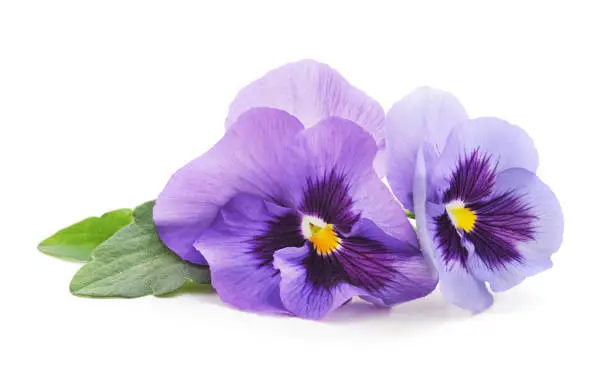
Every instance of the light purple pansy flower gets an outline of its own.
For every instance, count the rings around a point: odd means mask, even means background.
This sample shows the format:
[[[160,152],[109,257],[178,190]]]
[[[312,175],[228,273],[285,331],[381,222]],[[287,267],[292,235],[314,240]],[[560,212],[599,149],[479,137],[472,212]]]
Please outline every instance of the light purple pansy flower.
[[[416,242],[416,236],[399,205],[375,173],[373,162],[381,148],[362,118],[361,126],[346,117],[358,118],[371,108],[371,99],[356,91],[327,66],[307,61],[270,72],[272,80],[261,79],[245,89],[233,104],[226,135],[212,149],[177,172],[158,199],[153,213],[161,240],[183,259],[210,265],[213,285],[221,299],[241,309],[259,312],[285,313],[307,318],[320,318],[356,296],[380,305],[391,305],[427,295],[437,285],[437,277],[429,268]],[[241,98],[246,97],[254,106],[249,109]],[[260,107],[258,100],[276,108]],[[265,96],[269,92],[278,92],[277,97]],[[314,104],[309,110],[306,101]],[[318,79],[316,69],[322,71]]]
[[[460,102],[449,93],[422,87],[394,105],[387,115],[386,127],[388,166],[387,177],[392,190],[405,207],[415,212],[420,244],[439,273],[440,287],[443,294],[452,303],[476,312],[488,308],[494,300],[486,282],[494,292],[507,290],[523,281],[525,277],[533,275],[552,267],[550,256],[560,248],[563,231],[563,218],[560,206],[554,194],[535,174],[538,164],[538,156],[532,140],[522,129],[497,118],[481,118],[470,120]]]

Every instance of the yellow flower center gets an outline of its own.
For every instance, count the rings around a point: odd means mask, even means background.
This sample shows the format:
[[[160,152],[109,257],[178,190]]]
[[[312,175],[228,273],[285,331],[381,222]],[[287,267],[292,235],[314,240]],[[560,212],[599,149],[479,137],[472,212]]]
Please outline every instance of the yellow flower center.
[[[454,201],[446,205],[446,210],[449,217],[451,221],[455,227],[462,230],[466,232],[471,232],[474,228],[477,218],[477,216],[475,212],[469,208],[465,207],[464,203],[460,201]]]
[[[313,245],[317,253],[321,255],[329,255],[340,247],[341,241],[337,236],[333,229],[333,225],[325,223],[325,222],[318,218],[305,216],[302,223],[302,230],[304,235]]]

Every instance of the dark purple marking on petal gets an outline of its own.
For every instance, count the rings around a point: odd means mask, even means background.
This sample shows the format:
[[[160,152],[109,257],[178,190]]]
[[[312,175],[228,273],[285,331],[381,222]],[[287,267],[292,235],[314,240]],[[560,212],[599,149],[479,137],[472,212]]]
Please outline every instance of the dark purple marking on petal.
[[[300,228],[301,221],[301,217],[293,213],[290,213],[285,215],[281,216],[267,222],[268,226],[266,232],[257,236],[253,240],[253,247],[251,252],[257,256],[261,261],[259,265],[261,267],[271,265],[274,260],[274,252],[287,247],[302,247],[306,241]]]
[[[255,258],[258,267],[272,266],[274,252],[285,247],[299,247],[304,245],[305,240],[301,232],[301,217],[293,210],[249,194],[238,194],[221,208],[210,229],[206,230],[205,239],[200,240],[207,242],[202,245],[205,250],[207,245],[219,245],[227,249],[228,245],[223,244],[234,239],[236,254],[246,253]]]
[[[464,267],[466,267],[468,252],[461,242],[461,236],[455,228],[446,213],[434,218],[436,227],[437,227],[434,241],[437,242],[437,246],[441,253],[445,265],[451,267],[455,262],[459,262]]]
[[[523,258],[518,250],[518,244],[535,240],[538,217],[532,213],[533,209],[524,199],[512,191],[510,191],[481,202],[471,203],[465,206],[476,213],[477,219],[473,230],[465,233],[465,238],[473,244],[475,252],[489,269],[503,268],[507,264],[513,262],[523,263]]]
[[[282,216],[275,217],[274,219],[267,222],[267,229],[264,233],[254,237],[251,253],[255,254],[260,260],[260,267],[272,265],[274,252],[283,248],[290,247],[302,247],[306,241],[301,232],[301,217],[293,213],[289,213]]]
[[[351,283],[372,293],[378,293],[384,288],[388,289],[391,288],[397,291],[401,291],[402,283],[397,281],[399,279],[407,279],[404,275],[400,274],[394,266],[398,259],[396,253],[389,252],[387,248],[379,242],[367,237],[359,236],[353,236],[345,239],[342,249],[337,252],[338,260],[343,266],[347,276],[351,278]]]
[[[314,180],[310,177],[307,178],[303,200],[300,206],[300,211],[305,214],[316,216],[329,224],[333,224],[336,230],[343,233],[348,233],[360,217],[359,213],[352,211],[353,201],[349,194],[350,189],[345,175],[332,170],[331,172],[325,173],[321,179]]]
[[[392,267],[393,257],[381,244],[363,237],[350,237],[349,239],[345,238],[342,248],[329,255],[320,255],[314,250],[305,258],[303,264],[306,268],[307,281],[311,283],[314,289],[331,289],[342,283],[350,284],[364,289],[374,294],[384,287],[393,284],[392,280],[399,275],[396,270]]]
[[[486,197],[492,193],[497,173],[497,164],[493,165],[491,159],[491,155],[480,154],[478,148],[468,156],[467,154],[458,162],[457,166],[450,179],[450,188],[444,193],[443,202],[448,203],[454,200],[460,200],[467,203],[477,201]]]
[[[346,272],[342,263],[341,263],[336,255],[337,251],[329,255],[319,255],[311,244],[310,253],[304,258],[302,264],[306,269],[307,281],[312,284],[314,289],[330,289],[336,286],[340,283],[346,282],[350,282],[350,278]]]

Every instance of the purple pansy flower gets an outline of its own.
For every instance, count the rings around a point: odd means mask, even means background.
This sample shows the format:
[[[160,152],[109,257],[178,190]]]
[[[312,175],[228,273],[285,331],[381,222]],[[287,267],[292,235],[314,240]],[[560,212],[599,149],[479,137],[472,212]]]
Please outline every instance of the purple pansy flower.
[[[550,256],[560,248],[563,231],[563,218],[560,206],[554,194],[535,174],[538,164],[538,156],[532,141],[522,129],[497,118],[481,118],[470,120],[458,100],[449,93],[422,87],[394,105],[386,117],[387,152],[388,158],[387,177],[392,190],[405,207],[415,212],[420,243],[433,265],[438,269],[441,291],[448,300],[455,304],[473,311],[480,311],[492,305],[493,299],[486,282],[494,292],[507,290],[530,276],[552,267]]]
[[[241,309],[259,312],[286,313],[307,318],[320,318],[356,296],[380,305],[391,305],[424,296],[433,290],[438,281],[418,248],[415,234],[399,205],[375,173],[373,162],[385,143],[374,139],[380,128],[371,117],[379,118],[378,105],[362,93],[355,90],[330,68],[309,60],[273,71],[241,92],[231,108],[226,135],[212,149],[177,172],[157,200],[154,217],[159,234],[165,244],[184,259],[210,265],[213,285],[221,299]]]

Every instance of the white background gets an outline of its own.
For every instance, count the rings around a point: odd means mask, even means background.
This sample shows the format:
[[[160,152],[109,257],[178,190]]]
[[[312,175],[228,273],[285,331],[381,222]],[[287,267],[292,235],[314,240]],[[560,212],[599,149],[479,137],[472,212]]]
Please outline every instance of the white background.
[[[612,217],[611,147],[612,13],[606,2],[471,2],[411,4],[405,1],[167,1],[1,1],[0,5],[0,282],[0,364],[48,363],[53,364],[228,364],[235,363],[290,364],[460,364],[511,364],[554,363],[610,364]],[[499,296],[491,310],[476,316],[445,303],[438,291],[427,298],[402,305],[389,312],[349,305],[322,322],[242,313],[223,304],[213,294],[197,293],[162,299],[150,297],[133,300],[96,300],[73,297],[67,286],[78,265],[39,254],[35,245],[52,233],[87,216],[122,207],[131,207],[156,197],[174,171],[212,146],[222,135],[227,107],[239,89],[270,69],[301,58],[313,58],[338,68],[349,81],[388,107],[420,84],[442,88],[457,94],[472,116],[495,115],[522,126],[535,140],[541,156],[540,177],[554,189],[564,209],[566,224],[564,244],[554,259],[556,267]]]

